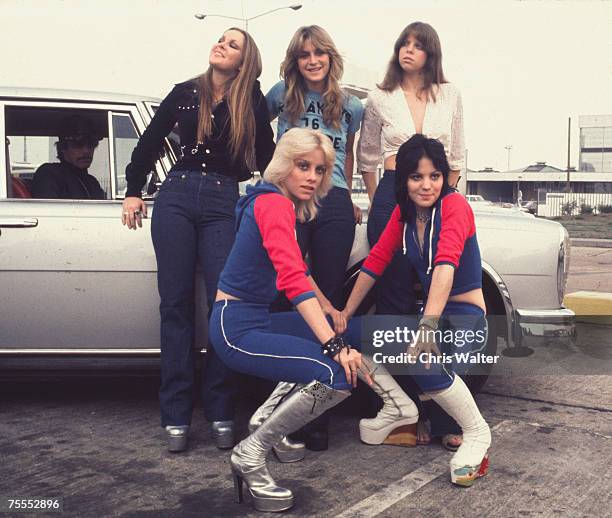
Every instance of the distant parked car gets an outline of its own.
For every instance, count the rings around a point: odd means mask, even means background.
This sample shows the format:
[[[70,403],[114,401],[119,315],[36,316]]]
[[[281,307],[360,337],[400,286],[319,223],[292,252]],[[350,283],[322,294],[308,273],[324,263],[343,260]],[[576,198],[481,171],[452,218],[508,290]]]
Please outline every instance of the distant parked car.
[[[468,202],[471,203],[482,203],[490,205],[493,205],[493,203],[485,199],[483,196],[479,195],[466,195],[465,197]]]
[[[57,367],[120,367],[158,362],[159,351],[159,321],[155,258],[150,237],[150,215],[155,191],[176,160],[178,145],[173,136],[169,137],[142,193],[149,209],[149,219],[143,221],[143,229],[135,232],[120,225],[121,206],[126,185],[124,172],[133,148],[159,105],[159,99],[116,94],[0,87],[0,135],[6,145],[0,147],[0,293],[0,368],[20,368],[38,365]],[[489,314],[501,315],[506,324],[495,331],[515,345],[531,340],[553,337],[570,339],[574,334],[574,314],[562,306],[568,270],[569,244],[567,232],[556,222],[526,218],[519,211],[490,211],[490,202],[479,199],[469,201],[474,208],[483,262],[483,287]],[[102,138],[90,170],[106,192],[105,201],[29,199],[28,176],[10,168],[26,154],[33,163],[54,161],[59,121],[71,113],[86,114],[96,125]],[[206,345],[206,300],[203,280],[199,274],[196,280],[197,330],[194,347],[201,351]],[[354,247],[347,269],[347,290],[368,250],[365,224],[358,227]],[[496,345],[496,336],[492,336],[491,344]]]
[[[530,201],[523,202],[520,208],[522,211],[530,213],[535,215],[537,212],[538,205],[537,201],[533,200],[528,200]]]

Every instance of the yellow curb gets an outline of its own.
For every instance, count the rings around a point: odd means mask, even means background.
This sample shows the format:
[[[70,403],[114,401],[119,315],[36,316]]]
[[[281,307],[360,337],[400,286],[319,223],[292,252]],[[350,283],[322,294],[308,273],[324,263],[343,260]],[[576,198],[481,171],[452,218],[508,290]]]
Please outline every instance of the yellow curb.
[[[578,316],[612,316],[612,293],[604,292],[582,291],[577,291],[566,295],[564,299],[564,305],[573,311]]]

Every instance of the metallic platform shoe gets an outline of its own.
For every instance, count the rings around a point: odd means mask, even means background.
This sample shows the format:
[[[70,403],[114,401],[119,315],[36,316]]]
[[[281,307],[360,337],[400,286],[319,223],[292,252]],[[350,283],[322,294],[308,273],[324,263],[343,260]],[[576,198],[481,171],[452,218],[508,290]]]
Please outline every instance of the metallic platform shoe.
[[[222,449],[229,449],[233,447],[235,443],[234,436],[234,424],[233,420],[229,420],[225,421],[213,421],[211,424],[211,434],[217,448]]]
[[[248,425],[250,433],[254,433],[272,413],[277,406],[292,392],[298,387],[295,383],[279,382],[273,391],[260,407],[254,413],[250,419]],[[305,457],[305,447],[304,443],[291,440],[289,437],[284,437],[272,448],[278,460],[282,463],[288,463],[300,461]]]
[[[417,434],[418,409],[412,399],[408,397],[394,379],[382,365],[374,364],[371,358],[362,355],[362,362],[370,372],[373,380],[372,389],[383,401],[383,406],[375,418],[365,419],[360,419],[360,439],[367,444],[386,444],[404,446],[416,446]]]
[[[181,452],[186,450],[188,442],[188,438],[190,426],[189,425],[177,426],[170,425],[165,427],[167,444],[167,448],[169,452]]]
[[[451,479],[452,483],[464,487],[470,487],[476,479],[487,474],[489,467],[489,459],[488,452],[491,442],[491,433],[488,425],[482,416],[475,402],[471,393],[461,378],[456,374],[453,383],[447,388],[439,392],[429,394],[436,403],[454,419],[462,429],[463,435],[463,442],[450,461]]]
[[[253,505],[257,511],[279,512],[291,508],[293,504],[293,495],[290,490],[277,485],[267,469],[266,457],[269,452],[281,439],[351,395],[349,391],[339,391],[315,381],[305,386],[302,386],[287,397],[262,424],[255,432],[234,447],[230,460],[238,502],[243,502],[242,486],[245,481],[252,499]]]

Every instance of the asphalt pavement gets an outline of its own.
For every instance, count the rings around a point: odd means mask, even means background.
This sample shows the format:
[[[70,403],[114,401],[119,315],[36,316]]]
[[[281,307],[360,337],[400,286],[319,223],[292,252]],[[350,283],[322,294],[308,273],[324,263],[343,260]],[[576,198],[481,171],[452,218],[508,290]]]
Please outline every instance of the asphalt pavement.
[[[501,362],[476,400],[493,429],[490,473],[468,490],[452,486],[448,477],[449,454],[438,443],[414,448],[363,445],[358,438],[358,419],[367,412],[364,390],[349,399],[332,417],[330,450],[318,453],[310,452],[301,463],[282,465],[271,458],[270,468],[277,481],[295,492],[295,507],[285,516],[404,517],[455,517],[470,516],[503,517],[610,517],[612,477],[612,325],[578,323],[578,342],[572,346],[552,342],[533,349],[527,358],[503,357],[504,342],[498,344]],[[62,515],[80,517],[132,516],[137,517],[184,517],[258,516],[247,503],[235,503],[229,468],[229,452],[215,449],[200,410],[195,413],[189,450],[181,454],[166,453],[159,424],[156,377],[16,380],[0,382],[0,497],[64,498]],[[568,291],[589,290],[600,293],[612,292],[612,250],[573,247]],[[241,436],[246,435],[246,421],[258,402],[245,390],[236,419]],[[8,516],[41,516],[45,513],[15,513]]]
[[[287,516],[327,516],[439,517],[480,516],[495,517],[524,516],[609,516],[611,479],[612,399],[612,349],[590,346],[611,334],[610,326],[579,326],[579,342],[573,350],[557,348],[547,354],[559,368],[492,377],[477,400],[493,431],[490,474],[468,489],[454,487],[449,482],[448,463],[451,455],[438,444],[413,448],[362,445],[358,437],[358,420],[366,399],[362,395],[340,409],[332,419],[330,449],[326,452],[310,452],[302,462],[283,465],[271,458],[270,467],[277,480],[295,491],[295,507]],[[176,455],[164,451],[161,430],[158,426],[157,383],[156,378],[124,378],[2,383],[0,454],[2,460],[0,495],[6,497],[63,497],[64,516],[204,517],[257,515],[247,503],[235,503],[228,462],[229,452],[215,449],[200,411],[196,411],[189,451]],[[242,397],[237,421],[241,435],[246,435],[246,422],[257,402]],[[568,365],[583,361],[586,371],[578,376]],[[599,375],[588,369],[597,364]]]

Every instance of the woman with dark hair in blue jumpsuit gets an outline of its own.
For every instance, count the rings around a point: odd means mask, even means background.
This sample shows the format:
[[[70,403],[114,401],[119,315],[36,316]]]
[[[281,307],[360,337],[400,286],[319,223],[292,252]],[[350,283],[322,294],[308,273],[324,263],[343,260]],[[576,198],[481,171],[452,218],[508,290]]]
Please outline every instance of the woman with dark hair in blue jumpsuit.
[[[488,449],[492,440],[489,427],[480,413],[468,388],[458,375],[467,364],[466,359],[485,348],[486,340],[485,304],[482,289],[481,261],[473,212],[463,196],[448,185],[450,169],[442,143],[417,134],[400,146],[396,159],[395,191],[397,204],[383,233],[365,261],[343,313],[347,321],[399,250],[414,268],[425,291],[426,300],[416,339],[407,352],[413,364],[408,370],[422,390],[458,423],[463,433],[463,441],[450,462],[452,483],[468,486],[488,471]],[[465,344],[456,338],[470,330],[474,338]],[[439,362],[440,349],[450,363]]]

